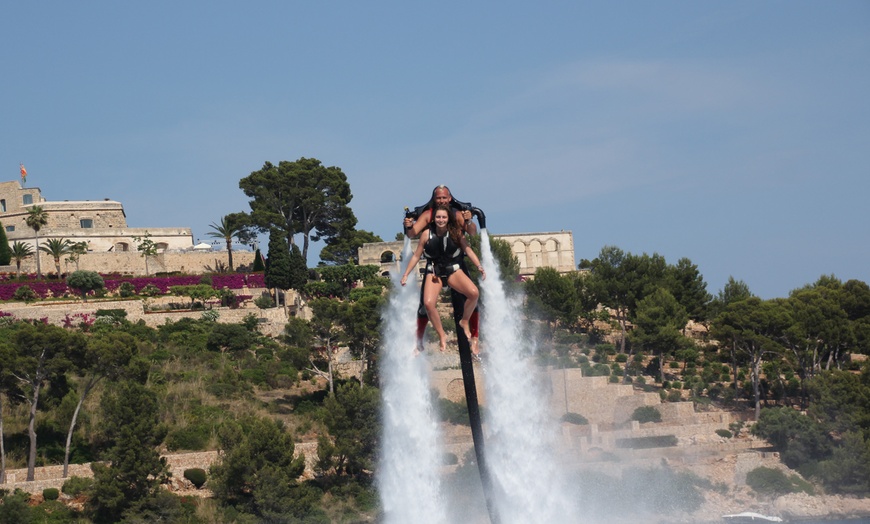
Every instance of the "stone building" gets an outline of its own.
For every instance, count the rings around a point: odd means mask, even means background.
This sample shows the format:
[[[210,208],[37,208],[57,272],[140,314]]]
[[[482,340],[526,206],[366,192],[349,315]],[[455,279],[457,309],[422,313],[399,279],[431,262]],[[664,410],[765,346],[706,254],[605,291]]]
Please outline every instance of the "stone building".
[[[493,239],[503,240],[509,243],[520,264],[520,277],[525,278],[532,276],[539,267],[553,267],[561,273],[567,273],[576,270],[572,231],[564,231],[557,232],[527,233],[492,235]],[[381,269],[380,274],[384,276],[394,273],[399,273],[401,266],[403,241],[366,243],[358,250],[360,265],[379,265]],[[416,245],[417,240],[411,240],[412,253]],[[426,264],[422,261],[418,264],[421,268]]]
[[[137,275],[149,272],[137,248],[136,238],[148,237],[157,247],[157,256],[149,258],[150,272],[172,272],[201,273],[227,262],[226,252],[195,250],[191,227],[163,227],[129,228],[122,203],[108,199],[76,201],[72,200],[54,201],[46,200],[38,187],[22,187],[18,181],[0,182],[0,219],[10,244],[17,241],[35,245],[36,237],[34,230],[25,224],[28,212],[34,206],[41,206],[47,214],[47,223],[39,232],[40,246],[48,239],[64,239],[74,242],[86,242],[89,251],[79,260],[79,269]],[[236,266],[253,263],[253,253],[233,250]],[[44,271],[53,272],[54,262],[47,253],[40,252],[40,263]],[[22,272],[36,272],[35,256],[22,262]],[[77,268],[66,263],[61,270],[65,273]],[[4,266],[0,271],[15,272],[15,266]]]
[[[25,188],[17,181],[0,182],[0,219],[10,242],[19,241],[35,244],[35,231],[25,224],[28,212],[33,206],[40,206],[46,211],[48,222],[40,231],[39,238],[63,238],[75,242],[87,242],[89,252],[136,251],[136,244],[133,237],[143,237],[147,234],[157,246],[159,252],[189,249],[193,247],[193,236],[190,228],[128,228],[123,206],[120,202],[107,199],[95,201],[49,201],[43,197],[39,188]]]

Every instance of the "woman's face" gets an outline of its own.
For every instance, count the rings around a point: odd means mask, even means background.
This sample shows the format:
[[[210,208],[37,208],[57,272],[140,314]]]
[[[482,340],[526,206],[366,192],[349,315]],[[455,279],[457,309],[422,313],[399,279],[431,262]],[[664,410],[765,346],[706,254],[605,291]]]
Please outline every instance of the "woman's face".
[[[434,219],[437,227],[442,228],[447,226],[448,220],[448,215],[446,210],[437,210]]]

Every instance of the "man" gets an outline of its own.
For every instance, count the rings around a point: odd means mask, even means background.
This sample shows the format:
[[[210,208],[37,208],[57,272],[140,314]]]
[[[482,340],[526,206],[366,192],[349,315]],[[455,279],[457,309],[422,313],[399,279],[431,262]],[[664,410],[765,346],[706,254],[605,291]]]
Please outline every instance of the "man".
[[[444,185],[440,185],[435,188],[429,201],[425,205],[415,209],[410,217],[407,212],[403,223],[405,234],[410,238],[417,238],[431,224],[433,211],[438,205],[447,205],[456,210],[456,220],[466,235],[473,235],[477,233],[477,228],[472,219],[472,213],[467,206],[462,206],[453,197],[449,189]],[[423,339],[429,319],[422,302],[423,290],[426,283],[424,278],[421,288],[421,303],[418,309],[416,337],[417,341],[416,346],[417,351],[423,352]],[[470,344],[473,359],[479,362],[479,311],[477,308],[468,322],[471,334]],[[468,270],[462,262],[462,270],[468,275]]]
[[[472,221],[472,212],[467,209],[461,209],[447,187],[443,185],[439,185],[434,189],[429,202],[422,207],[422,212],[416,217],[406,217],[403,222],[405,234],[411,238],[418,238],[421,232],[427,228],[431,222],[432,218],[432,210],[439,205],[448,205],[456,209],[456,219],[460,226],[466,234],[473,235],[477,233],[477,227]]]

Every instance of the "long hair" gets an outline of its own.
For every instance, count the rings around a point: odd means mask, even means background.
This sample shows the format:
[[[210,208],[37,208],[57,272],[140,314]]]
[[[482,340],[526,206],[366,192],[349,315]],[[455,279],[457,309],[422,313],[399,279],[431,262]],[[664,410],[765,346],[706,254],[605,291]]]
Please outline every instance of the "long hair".
[[[462,231],[456,219],[456,212],[448,205],[442,205],[435,207],[432,219],[434,224],[434,217],[437,212],[443,210],[447,213],[448,217],[447,229],[451,239],[458,247],[460,245],[462,236]]]

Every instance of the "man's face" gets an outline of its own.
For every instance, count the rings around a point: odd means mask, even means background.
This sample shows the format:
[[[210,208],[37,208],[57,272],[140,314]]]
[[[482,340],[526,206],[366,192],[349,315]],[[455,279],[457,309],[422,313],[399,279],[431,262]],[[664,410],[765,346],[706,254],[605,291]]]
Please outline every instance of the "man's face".
[[[451,200],[451,196],[449,190],[445,188],[441,189],[437,189],[435,192],[435,204],[440,206],[441,205],[445,205],[445,206],[449,204]]]

